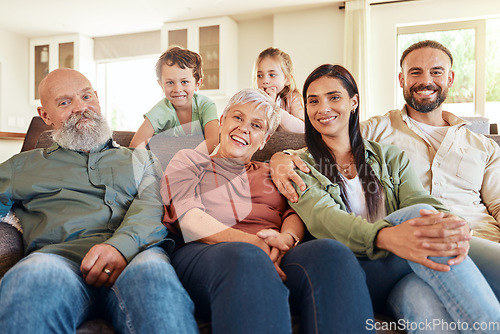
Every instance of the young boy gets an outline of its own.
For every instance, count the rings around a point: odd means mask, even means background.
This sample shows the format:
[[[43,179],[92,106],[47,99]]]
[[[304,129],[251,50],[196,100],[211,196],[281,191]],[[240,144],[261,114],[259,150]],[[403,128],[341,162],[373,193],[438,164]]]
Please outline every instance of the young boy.
[[[199,54],[180,47],[174,46],[169,48],[160,57],[156,65],[156,72],[159,83],[166,97],[160,101],[144,116],[145,120],[132,139],[129,147],[145,147],[153,135],[169,130],[169,135],[174,137],[204,135],[209,153],[211,153],[218,143],[218,117],[215,103],[207,97],[196,93],[203,81],[202,60]]]

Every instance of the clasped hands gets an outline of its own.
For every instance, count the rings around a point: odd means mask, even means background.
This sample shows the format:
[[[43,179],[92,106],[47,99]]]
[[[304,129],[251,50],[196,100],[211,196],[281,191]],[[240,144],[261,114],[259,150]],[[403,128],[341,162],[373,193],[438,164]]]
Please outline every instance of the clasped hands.
[[[275,267],[281,279],[284,281],[286,280],[286,275],[280,267],[281,260],[284,255],[293,247],[294,242],[294,238],[289,234],[285,232],[279,232],[275,230],[271,229],[264,229],[260,231],[255,235],[264,243],[260,242],[259,247],[265,251],[269,256]]]
[[[411,219],[393,227],[384,228],[379,231],[376,242],[377,247],[387,250],[403,258],[423,265],[435,270],[442,271],[450,271],[450,266],[459,264],[466,258],[469,248],[469,241],[472,237],[469,227],[464,220],[452,214],[427,210],[420,210],[421,217]],[[446,264],[442,264],[429,259],[429,257],[452,257]]]

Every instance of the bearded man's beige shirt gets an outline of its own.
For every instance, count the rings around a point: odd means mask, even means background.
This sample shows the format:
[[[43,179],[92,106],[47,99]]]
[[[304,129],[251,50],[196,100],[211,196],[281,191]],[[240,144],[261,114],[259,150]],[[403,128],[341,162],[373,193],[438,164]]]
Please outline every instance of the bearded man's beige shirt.
[[[474,235],[500,243],[500,147],[491,139],[471,131],[465,127],[469,123],[449,112],[443,111],[443,119],[450,124],[447,133],[437,152],[426,139],[424,134],[410,119],[405,106],[402,110],[393,110],[382,116],[375,116],[366,121],[361,123],[361,131],[364,138],[379,142],[392,144],[397,146],[406,152],[424,187],[453,213],[460,216],[466,220],[474,231]]]

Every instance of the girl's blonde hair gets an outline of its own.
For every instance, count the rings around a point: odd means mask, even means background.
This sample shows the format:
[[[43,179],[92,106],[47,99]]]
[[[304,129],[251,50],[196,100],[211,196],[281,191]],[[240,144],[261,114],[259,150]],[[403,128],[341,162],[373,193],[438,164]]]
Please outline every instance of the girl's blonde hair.
[[[292,99],[293,94],[296,93],[300,94],[297,87],[293,74],[293,64],[290,56],[285,52],[277,48],[269,47],[261,52],[258,56],[254,65],[253,74],[253,82],[254,88],[258,88],[257,81],[257,70],[260,63],[264,58],[269,57],[276,59],[279,63],[284,75],[288,82],[288,85],[285,86],[281,92],[277,92],[279,97],[283,101],[285,105],[285,109],[289,110]]]

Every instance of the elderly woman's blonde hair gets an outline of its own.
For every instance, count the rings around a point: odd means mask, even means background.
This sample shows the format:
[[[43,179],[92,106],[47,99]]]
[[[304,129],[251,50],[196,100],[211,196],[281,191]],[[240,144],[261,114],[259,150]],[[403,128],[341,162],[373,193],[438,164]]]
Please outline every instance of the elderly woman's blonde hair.
[[[267,127],[266,136],[271,136],[277,129],[280,123],[280,108],[270,96],[260,89],[246,88],[237,93],[230,99],[223,112],[222,116],[222,120],[224,120],[229,110],[234,106],[249,103],[256,104],[256,109],[262,109],[266,116]]]

